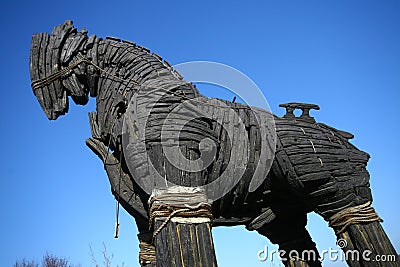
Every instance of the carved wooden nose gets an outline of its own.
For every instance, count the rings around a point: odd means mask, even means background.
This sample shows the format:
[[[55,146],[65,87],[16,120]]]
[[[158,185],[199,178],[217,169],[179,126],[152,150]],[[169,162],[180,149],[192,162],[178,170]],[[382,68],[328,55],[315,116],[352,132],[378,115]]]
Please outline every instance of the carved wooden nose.
[[[279,107],[284,107],[286,110],[286,114],[282,117],[290,119],[298,119],[312,122],[316,122],[315,121],[314,117],[311,117],[309,113],[311,109],[319,110],[320,108],[318,105],[314,104],[301,103],[293,102],[289,102],[291,103],[280,104]],[[293,111],[297,109],[301,109],[302,113],[300,117],[296,117]]]

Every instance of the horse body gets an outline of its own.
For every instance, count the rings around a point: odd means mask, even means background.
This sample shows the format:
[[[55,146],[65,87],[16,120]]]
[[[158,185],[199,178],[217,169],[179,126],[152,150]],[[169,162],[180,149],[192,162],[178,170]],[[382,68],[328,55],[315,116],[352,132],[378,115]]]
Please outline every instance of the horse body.
[[[168,181],[183,186],[200,186],[214,181],[228,168],[232,147],[228,139],[240,140],[243,136],[238,133],[233,137],[228,135],[223,125],[236,125],[228,113],[224,114],[221,104],[234,110],[244,127],[249,146],[248,159],[241,179],[229,192],[212,204],[213,225],[246,225],[249,230],[256,230],[284,249],[317,250],[305,228],[307,212],[315,211],[328,221],[334,215],[347,208],[359,206],[372,200],[369,184],[369,175],[366,169],[369,155],[359,150],[348,141],[352,135],[306,118],[288,117],[281,118],[264,111],[251,109],[245,105],[222,100],[211,100],[201,95],[193,84],[183,81],[179,73],[173,70],[169,63],[147,49],[130,42],[112,38],[101,39],[93,35],[88,38],[86,30],[79,32],[68,22],[54,28],[52,34],[43,33],[33,36],[31,50],[31,68],[32,88],[48,118],[55,119],[68,111],[68,95],[78,104],[86,104],[89,96],[96,97],[96,112],[88,114],[93,136],[87,140],[87,144],[103,161],[108,175],[113,193],[126,210],[134,217],[140,233],[148,231],[149,217],[148,194],[137,184],[135,175],[141,175],[140,180],[152,176],[148,170],[143,170],[141,161],[130,162],[130,154],[123,150],[124,120],[130,105],[135,105],[135,119],[147,128],[144,138],[148,156],[156,171]],[[203,138],[211,138],[217,145],[214,160],[208,167],[196,172],[183,171],[169,163],[168,159],[163,155],[162,126],[171,110],[185,102],[193,100],[210,113],[222,112],[222,120],[218,121],[203,117],[185,120],[178,135],[171,134],[170,138],[178,142],[182,153],[187,159],[194,160],[203,155],[199,146]],[[268,149],[275,154],[273,158],[263,153],[261,145],[267,132],[273,136],[266,139]],[[260,118],[274,119],[275,132],[260,122]],[[254,190],[248,190],[256,174],[261,181]],[[259,172],[256,168],[259,164],[272,167]],[[310,261],[310,265],[320,266],[319,261]],[[134,165],[135,173],[130,172],[129,163]]]

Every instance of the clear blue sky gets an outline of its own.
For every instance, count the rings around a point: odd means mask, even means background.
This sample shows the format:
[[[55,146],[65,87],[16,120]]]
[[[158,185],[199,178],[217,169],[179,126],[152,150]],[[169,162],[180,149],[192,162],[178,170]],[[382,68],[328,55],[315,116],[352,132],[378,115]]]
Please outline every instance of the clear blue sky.
[[[138,244],[134,222],[130,216],[122,211],[120,239],[113,239],[115,204],[101,161],[83,143],[90,135],[87,112],[95,109],[93,100],[85,107],[71,105],[69,114],[52,123],[47,120],[30,88],[29,67],[29,50],[32,33],[51,31],[54,26],[70,18],[78,28],[84,27],[99,36],[115,36],[142,44],[166,58],[173,64],[196,60],[216,61],[237,68],[249,76],[263,91],[274,113],[280,115],[284,113],[277,104],[293,101],[300,101],[320,104],[321,110],[313,113],[317,120],[355,134],[354,144],[372,156],[368,166],[371,176],[375,208],[384,220],[383,225],[396,248],[400,252],[400,224],[399,125],[398,112],[400,85],[400,0],[257,1],[235,4],[230,1],[157,1],[38,1],[2,1],[0,5],[1,39],[0,45],[1,61],[0,111],[2,151],[1,156],[1,176],[0,266],[10,266],[18,259],[40,259],[46,250],[83,266],[91,266],[90,243],[99,264],[104,242],[109,252],[114,254],[113,263],[137,266]],[[266,239],[241,227],[213,229],[219,266],[279,266],[276,262],[258,262],[256,253],[266,245],[273,248]],[[332,230],[318,216],[310,215],[309,230],[320,249],[335,248],[335,238]],[[340,266],[343,264],[326,262],[326,266]]]

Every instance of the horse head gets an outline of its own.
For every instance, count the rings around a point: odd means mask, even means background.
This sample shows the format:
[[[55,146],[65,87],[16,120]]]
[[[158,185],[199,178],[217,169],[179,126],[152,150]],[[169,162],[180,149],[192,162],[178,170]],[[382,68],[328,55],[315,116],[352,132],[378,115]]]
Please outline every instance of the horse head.
[[[30,59],[30,74],[32,82],[32,89],[46,115],[50,120],[54,120],[68,112],[68,107],[69,103],[68,96],[70,96],[76,104],[86,104],[88,101],[88,91],[95,86],[91,81],[85,77],[87,72],[87,64],[78,59],[90,50],[90,43],[85,30],[78,32],[70,20],[65,23],[55,27],[51,34],[46,33],[34,34],[32,37]]]

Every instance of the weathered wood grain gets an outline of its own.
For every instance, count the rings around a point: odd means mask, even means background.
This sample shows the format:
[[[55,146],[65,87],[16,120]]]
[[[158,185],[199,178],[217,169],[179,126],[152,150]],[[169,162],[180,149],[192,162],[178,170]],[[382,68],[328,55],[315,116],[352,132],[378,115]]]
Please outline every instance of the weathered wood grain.
[[[211,228],[209,224],[182,224],[173,222],[169,222],[155,238],[155,243],[157,259],[157,267],[166,267],[175,266],[179,267],[190,266],[208,266],[212,267],[217,265],[211,231]],[[160,227],[163,221],[161,220],[156,220],[155,228]]]

